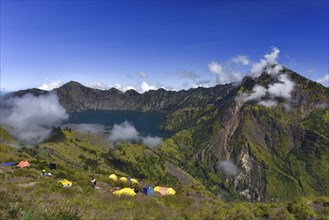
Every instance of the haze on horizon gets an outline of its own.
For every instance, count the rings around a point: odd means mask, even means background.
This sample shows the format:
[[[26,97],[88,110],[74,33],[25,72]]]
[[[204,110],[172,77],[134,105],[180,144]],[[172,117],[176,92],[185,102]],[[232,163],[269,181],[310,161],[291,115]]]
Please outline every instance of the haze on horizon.
[[[140,92],[160,88],[180,90],[200,86],[207,87],[239,80],[266,54],[279,50],[278,62],[310,79],[317,81],[328,87],[329,68],[328,43],[329,1],[315,1],[265,1],[240,2],[234,1],[176,1],[162,2],[140,1],[136,2],[80,1],[32,1],[1,1],[1,70],[0,91],[9,91],[36,87],[41,89],[50,90],[72,80],[93,88],[106,89],[113,87],[123,90],[134,89]]]

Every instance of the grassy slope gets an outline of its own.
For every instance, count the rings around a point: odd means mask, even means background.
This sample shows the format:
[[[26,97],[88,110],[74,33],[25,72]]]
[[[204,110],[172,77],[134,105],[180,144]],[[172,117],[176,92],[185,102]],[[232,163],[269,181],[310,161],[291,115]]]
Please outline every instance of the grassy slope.
[[[163,177],[168,175],[162,168],[163,158],[160,153],[171,155],[176,155],[177,147],[171,139],[167,140],[164,144],[163,149],[150,150],[136,144],[132,145],[124,144],[119,148],[110,150],[106,143],[88,135],[75,132],[63,131],[63,136],[57,140],[39,145],[36,149],[15,148],[1,142],[0,147],[1,159],[15,161],[27,159],[31,162],[32,166],[25,169],[17,169],[10,167],[0,167],[0,174],[1,185],[0,194],[0,219],[72,219],[77,218],[88,219],[92,218],[101,219],[111,218],[116,219],[199,219],[214,219],[240,218],[247,219],[268,217],[273,218],[302,218],[306,216],[321,217],[329,215],[328,211],[324,206],[329,203],[329,198],[302,199],[291,203],[246,203],[242,202],[228,203],[221,202],[211,195],[196,181],[193,185],[185,186],[179,184],[177,179],[172,177]],[[154,185],[154,180],[162,184],[171,184],[177,191],[177,195],[172,197],[146,197],[139,194],[133,198],[116,198],[109,190],[115,185],[106,178],[112,172],[123,175],[132,175],[139,170],[143,174],[141,185]],[[40,171],[47,167],[48,162],[58,162],[58,169],[53,171],[53,177],[40,176]],[[125,168],[119,164],[112,164],[108,157],[114,158],[125,163],[142,164],[138,169]],[[73,181],[73,186],[69,188],[62,188],[56,181],[63,178]],[[102,189],[98,191],[94,191],[90,184],[91,177],[96,177],[99,185]],[[153,180],[147,178],[146,168],[152,171],[149,175],[159,172],[158,176]],[[7,135],[4,130],[0,130],[2,135]],[[144,162],[140,161],[144,155]],[[98,161],[96,165],[94,161]]]

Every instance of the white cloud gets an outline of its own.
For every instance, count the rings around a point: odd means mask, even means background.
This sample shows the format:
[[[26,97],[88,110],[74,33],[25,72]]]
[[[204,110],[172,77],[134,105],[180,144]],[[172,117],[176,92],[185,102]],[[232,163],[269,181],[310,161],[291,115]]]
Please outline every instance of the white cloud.
[[[243,79],[243,75],[241,73],[237,72],[233,73],[232,72],[231,78],[231,82],[239,82]]]
[[[277,103],[275,101],[271,100],[263,100],[259,102],[258,103],[258,104],[266,107],[273,107],[277,105]]]
[[[93,81],[91,82],[85,83],[85,86],[97,89],[103,90],[107,90],[111,88],[115,88],[123,92],[125,92],[128,90],[134,90],[140,93],[143,93],[150,90],[156,90],[160,88],[169,89],[160,84],[159,86],[148,84],[147,82],[143,81],[138,83],[134,85],[131,85],[125,86],[117,83],[112,86],[105,84],[99,81]]]
[[[270,95],[277,97],[282,97],[288,99],[292,98],[291,97],[291,93],[293,89],[294,85],[294,82],[290,80],[286,74],[283,74],[279,76],[279,83],[275,83],[271,85],[269,85],[268,91]]]
[[[100,81],[96,80],[97,81],[93,81],[85,83],[85,86],[96,89],[103,90],[107,90],[111,88],[112,87],[105,84]]]
[[[113,87],[123,92],[127,91],[125,90],[127,89],[123,86],[119,84],[115,84]]]
[[[325,75],[319,79],[315,81],[317,81],[317,82],[322,84],[324,86],[329,87],[329,74],[327,74]]]
[[[133,86],[127,86],[127,87],[123,89],[123,91],[132,90],[138,91],[138,89],[137,89]]]
[[[248,95],[245,93],[242,94],[241,97],[244,101],[255,100],[259,99],[264,96],[266,95],[267,89],[264,87],[259,85],[255,85],[252,90],[252,93]]]
[[[236,165],[230,160],[226,160],[224,161],[220,161],[219,165],[217,165],[220,170],[227,176],[236,176],[238,172],[238,169]]]
[[[138,132],[132,124],[127,121],[126,121],[119,125],[117,124],[114,125],[112,130],[110,132],[109,139],[114,142],[123,141],[137,141],[139,138],[139,134]]]
[[[163,139],[159,137],[154,137],[148,136],[143,138],[142,139],[142,143],[147,146],[150,147],[154,147],[159,145],[163,140]]]
[[[294,82],[288,78],[288,75],[284,74],[277,76],[279,81],[279,82],[272,84],[269,85],[267,90],[264,86],[259,85],[255,85],[252,90],[251,94],[243,93],[237,98],[237,100],[241,100],[245,102],[247,101],[254,100],[258,100],[265,96],[266,96],[267,92],[270,96],[275,97],[281,97],[286,99],[290,99],[291,97],[291,93],[293,90],[294,86]],[[278,104],[274,101],[270,99],[266,100],[262,100],[257,104],[262,105],[268,107],[272,107]]]
[[[134,90],[140,93],[142,93],[146,92],[150,90],[157,90],[159,88],[165,88],[161,86],[160,87],[153,85],[146,83],[148,82],[143,81],[134,85],[122,86],[124,85],[116,84],[114,86],[115,88],[121,90],[123,92],[127,91],[128,90]]]
[[[13,97],[8,99],[2,100],[0,119],[1,124],[7,126],[10,133],[21,141],[30,144],[36,144],[40,143],[49,137],[50,134],[53,127],[61,126],[60,125],[62,121],[68,118],[66,111],[60,104],[57,95],[54,93],[47,95],[42,95],[37,97],[30,94],[25,95],[21,97]]]
[[[163,140],[162,138],[149,136],[145,137],[141,136],[134,126],[134,125],[126,121],[119,125],[115,124],[110,132],[109,139],[113,142],[119,142],[123,141],[130,142],[140,142],[149,147],[154,147],[159,145]]]
[[[268,54],[267,54],[264,56],[267,63],[270,64],[276,64],[277,62],[277,61],[280,51],[278,48],[274,47],[272,49],[272,53]]]
[[[274,75],[278,75],[279,72],[283,70],[283,66],[278,64],[273,67],[269,67],[266,69],[267,73],[267,74]]]
[[[231,61],[231,62],[244,65],[249,65],[250,61],[248,57],[243,55],[239,55],[237,56],[232,58]]]
[[[279,72],[282,68],[282,66],[278,64],[277,60],[279,55],[280,51],[278,48],[274,47],[271,53],[264,56],[264,59],[262,59],[258,62],[253,64],[250,70],[250,75],[254,77],[258,77],[259,76],[265,71],[269,74],[278,74]],[[271,66],[275,65],[274,68]]]
[[[240,82],[243,78],[245,74],[242,74],[250,63],[251,62],[247,56],[243,55],[237,55],[229,60],[221,63],[214,61],[209,62],[208,65],[208,71],[216,76],[216,83],[219,84],[235,83]]]
[[[156,90],[157,88],[156,86],[148,84],[148,83],[144,81],[139,84],[139,88],[137,88],[139,92],[143,93],[150,90]]]
[[[243,78],[242,74],[237,72],[233,72],[227,68],[224,69],[222,65],[216,62],[212,61],[213,62],[208,63],[208,70],[212,73],[216,75],[216,80],[218,84],[225,84],[235,82],[239,82]]]
[[[216,74],[222,74],[223,69],[221,65],[218,63],[214,61],[213,61],[209,63],[208,64],[208,69],[211,73]]]
[[[200,81],[192,83],[193,84],[189,87],[196,88],[201,87],[206,88],[210,88],[208,87],[216,86],[211,82],[209,81],[211,80],[204,80]],[[186,86],[183,87],[187,87],[190,85],[186,83]]]
[[[51,80],[46,79],[46,82],[37,88],[39,89],[48,91],[52,90],[56,88],[58,88],[63,85],[63,82],[60,80],[59,79],[50,81]]]

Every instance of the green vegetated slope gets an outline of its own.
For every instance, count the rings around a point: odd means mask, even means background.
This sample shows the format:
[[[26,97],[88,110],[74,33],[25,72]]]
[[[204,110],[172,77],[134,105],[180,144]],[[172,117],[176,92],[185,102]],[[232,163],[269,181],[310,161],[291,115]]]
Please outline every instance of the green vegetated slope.
[[[271,97],[269,93],[261,99],[276,101],[276,106],[266,107],[258,104],[259,100],[242,101],[242,94],[251,94],[254,86],[259,85],[268,88],[270,84],[277,83],[278,79],[265,73],[256,79],[246,77],[239,86],[226,85],[207,89],[201,88],[187,91],[171,92],[160,90],[139,94],[133,91],[122,93],[116,90],[100,91],[87,88],[72,82],[58,89],[60,101],[70,111],[116,109],[161,112],[166,113],[166,122],[160,126],[177,132],[172,137],[164,140],[159,147],[149,148],[137,143],[123,143],[113,146],[101,138],[92,135],[64,129],[48,141],[33,148],[15,147],[19,144],[2,129],[0,139],[1,159],[14,161],[26,158],[32,161],[36,170],[29,171],[27,183],[43,181],[37,173],[49,162],[56,161],[60,168],[53,178],[66,178],[73,181],[76,187],[66,191],[57,185],[56,181],[51,181],[50,189],[44,184],[44,193],[53,192],[55,197],[62,197],[64,202],[68,195],[73,198],[67,201],[69,207],[78,207],[86,211],[86,218],[103,218],[111,213],[119,218],[143,218],[150,207],[149,218],[219,218],[247,218],[304,219],[308,217],[324,218],[328,216],[329,174],[329,89],[309,80],[285,68],[280,74],[287,74],[294,84],[290,99]],[[107,191],[114,185],[107,178],[110,173],[142,179],[142,186],[159,184],[174,187],[177,192],[176,197],[167,197],[118,199]],[[2,169],[1,176],[5,184],[6,192],[27,193],[10,180],[16,172],[20,175],[25,175],[24,171],[14,171]],[[221,167],[221,161],[231,160],[237,167],[238,171],[235,175],[226,176]],[[90,180],[94,175],[98,178],[105,192],[98,194],[90,189]],[[26,190],[33,195],[32,189],[27,186]],[[72,210],[63,209],[71,214]],[[64,213],[52,213],[56,216]],[[111,209],[106,207],[111,202]],[[242,201],[256,202],[250,204]],[[201,210],[196,213],[190,210]]]
[[[304,219],[308,217],[325,218],[329,213],[328,209],[329,199],[325,197],[311,198],[303,198],[287,203],[257,203],[235,202],[226,203],[219,200],[215,197],[196,179],[186,172],[175,165],[173,157],[175,155],[177,161],[181,161],[176,143],[180,141],[188,143],[187,133],[178,135],[174,138],[166,140],[161,148],[149,149],[141,145],[125,143],[115,148],[101,138],[92,135],[66,130],[62,131],[49,141],[32,148],[21,147],[18,143],[12,144],[13,139],[7,134],[5,130],[1,129],[0,133],[12,142],[10,147],[5,140],[0,143],[0,152],[3,160],[10,161],[19,161],[25,159],[30,161],[31,167],[19,169],[12,167],[0,167],[0,178],[1,182],[0,197],[0,219],[7,219],[156,219],[261,219],[265,218],[282,219]],[[159,184],[174,187],[177,192],[176,196],[162,196],[148,197],[138,193],[136,197],[115,197],[110,190],[115,186],[130,186],[123,184],[115,184],[108,179],[109,173],[115,173],[120,176],[129,176],[141,179],[140,187]],[[71,188],[64,188],[56,182],[64,178],[74,182]],[[96,191],[91,187],[90,178],[96,178],[101,189]],[[51,171],[47,169],[49,162],[57,162],[57,169]],[[49,177],[40,175],[42,169],[52,172],[53,176]],[[166,160],[165,157],[172,158],[171,162]]]
[[[295,83],[291,99],[275,98],[277,105],[272,107],[267,107],[257,104],[258,100],[252,100],[245,103],[237,98],[243,93],[251,93],[252,88],[257,84],[266,87],[275,80],[265,73],[257,79],[247,78],[234,90],[222,97],[218,95],[217,101],[212,104],[201,106],[183,108],[169,114],[163,127],[179,131],[172,139],[176,145],[179,156],[175,162],[191,174],[215,194],[228,199],[240,198],[252,201],[280,201],[291,200],[300,196],[314,196],[329,195],[328,186],[329,171],[328,167],[329,161],[329,129],[328,116],[329,90],[319,84],[310,81],[293,72],[285,69],[283,73],[288,75]],[[234,162],[240,170],[236,176],[226,177],[219,168],[220,161],[229,160]],[[271,98],[268,94],[264,99]]]

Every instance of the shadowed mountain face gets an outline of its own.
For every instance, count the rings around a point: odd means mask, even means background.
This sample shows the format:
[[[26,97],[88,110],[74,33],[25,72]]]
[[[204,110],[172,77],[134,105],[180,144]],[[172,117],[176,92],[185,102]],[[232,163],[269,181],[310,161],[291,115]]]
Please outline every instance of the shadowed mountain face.
[[[61,104],[69,111],[100,110],[127,110],[147,112],[163,112],[165,113],[172,112],[178,109],[193,106],[201,106],[215,102],[219,95],[225,96],[234,88],[232,85],[218,86],[208,89],[203,88],[191,89],[187,91],[181,91],[177,92],[160,89],[155,91],[153,90],[140,94],[133,90],[129,90],[124,93],[114,88],[105,91],[89,88],[75,82],[70,82],[55,90],[59,97]]]
[[[146,112],[160,112],[166,114],[166,120],[161,127],[178,132],[171,138],[178,154],[174,156],[165,156],[167,161],[185,171],[204,184],[211,191],[220,196],[226,195],[237,196],[252,201],[288,200],[301,195],[329,195],[329,93],[329,89],[307,79],[287,69],[283,69],[278,75],[264,73],[257,78],[245,77],[238,87],[231,84],[218,86],[210,88],[199,88],[176,92],[161,89],[140,94],[132,90],[124,92],[114,89],[104,91],[88,88],[76,82],[70,82],[55,90],[59,98],[59,102],[70,112],[89,110],[128,110]],[[48,93],[38,90],[17,91],[16,95],[20,96],[28,92],[38,95]]]

